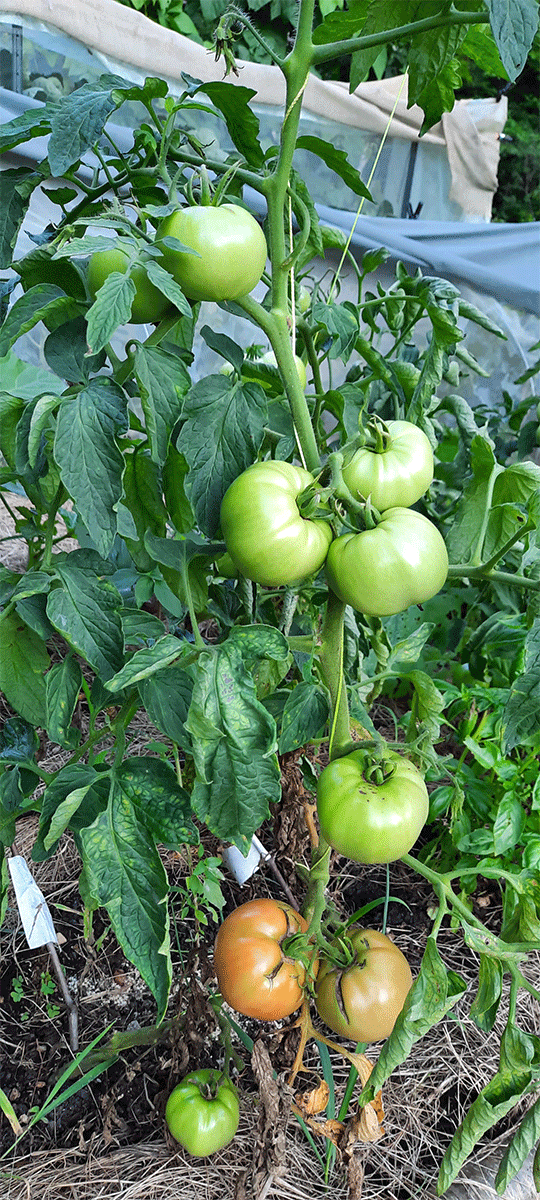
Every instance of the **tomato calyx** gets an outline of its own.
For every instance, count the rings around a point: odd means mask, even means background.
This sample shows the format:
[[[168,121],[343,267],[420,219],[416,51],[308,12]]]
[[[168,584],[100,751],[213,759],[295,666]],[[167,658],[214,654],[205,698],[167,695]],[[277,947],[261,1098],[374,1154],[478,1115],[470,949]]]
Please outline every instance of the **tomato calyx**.
[[[387,425],[381,417],[373,416],[367,425],[366,434],[366,439],[364,443],[364,448],[370,452],[379,454],[383,453],[389,448],[391,440],[391,433]]]

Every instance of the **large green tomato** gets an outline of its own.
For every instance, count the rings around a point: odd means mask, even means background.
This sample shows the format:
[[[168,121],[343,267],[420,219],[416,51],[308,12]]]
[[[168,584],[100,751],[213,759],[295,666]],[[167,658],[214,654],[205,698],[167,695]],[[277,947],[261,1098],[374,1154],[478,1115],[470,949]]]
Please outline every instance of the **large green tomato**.
[[[360,448],[354,455],[350,463],[343,470],[343,478],[355,498],[370,496],[374,506],[381,512],[393,507],[410,507],[426,492],[433,479],[434,467],[433,455],[429,439],[421,429],[408,421],[387,421],[389,437],[384,449],[379,451],[366,447]]]
[[[412,985],[412,976],[408,963],[401,951],[386,935],[371,929],[365,930],[352,927],[347,935],[351,945],[351,962],[341,968],[327,960],[320,965],[316,987],[316,1005],[318,1013],[327,1026],[336,1033],[357,1042],[371,1043],[387,1038],[391,1032]]]
[[[369,616],[380,617],[395,614],[404,610],[413,604],[422,604],[440,591],[448,575],[448,556],[443,538],[433,523],[412,508],[395,507],[385,511],[376,527],[356,534],[348,533],[336,538],[331,544],[326,562],[327,577],[331,588],[342,602]]]
[[[247,902],[231,912],[219,928],[214,949],[214,965],[220,990],[226,1002],[239,1013],[262,1020],[277,1020],[289,1015],[299,1007],[303,1000],[306,969],[302,961],[287,953],[282,944],[287,937],[307,930],[307,924],[303,917],[287,903],[267,898],[259,898]]]
[[[333,535],[328,521],[302,518],[296,501],[299,495],[314,479],[306,469],[285,462],[269,460],[257,463],[247,469],[231,484],[224,496],[221,508],[221,528],[228,552],[241,573],[259,584],[273,586],[302,582],[321,568]]]
[[[129,272],[136,289],[131,311],[131,321],[136,324],[144,324],[157,323],[171,307],[170,301],[150,281],[144,268],[137,264]],[[95,252],[89,260],[88,269],[88,286],[93,299],[105,281],[112,272],[126,273],[129,260],[128,254],[121,249],[112,249]]]
[[[429,806],[428,793],[422,776],[413,763],[397,754],[389,751],[381,763],[381,771],[388,773],[382,782],[364,778],[366,753],[359,749],[330,762],[322,771],[317,784],[317,807],[321,834],[329,845],[352,861],[366,864],[387,863],[397,860],[412,849],[427,819]]]
[[[263,231],[253,216],[239,205],[225,204],[217,207],[211,205],[192,206],[174,211],[160,223],[156,236],[157,242],[167,236],[173,237],[197,253],[189,253],[162,246],[162,262],[189,299],[209,301],[235,300],[249,293],[260,280],[267,260],[267,245]]]
[[[235,1135],[239,1122],[239,1107],[237,1091],[230,1079],[224,1077],[219,1070],[207,1068],[193,1072],[184,1078],[174,1089],[168,1099],[165,1112],[165,1119],[172,1136],[192,1155],[202,1157],[212,1154],[230,1143]]]

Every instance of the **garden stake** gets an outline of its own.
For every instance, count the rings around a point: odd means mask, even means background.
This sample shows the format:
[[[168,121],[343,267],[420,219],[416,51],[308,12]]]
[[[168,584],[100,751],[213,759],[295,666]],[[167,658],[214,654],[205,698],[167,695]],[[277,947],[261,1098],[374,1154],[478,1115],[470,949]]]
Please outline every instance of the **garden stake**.
[[[33,877],[23,856],[16,854],[8,856],[8,865],[27,942],[31,950],[45,945],[48,951],[68,1013],[69,1037],[71,1050],[76,1053],[78,1049],[78,1014],[75,1002],[70,992],[57,952],[58,939],[47,903]]]

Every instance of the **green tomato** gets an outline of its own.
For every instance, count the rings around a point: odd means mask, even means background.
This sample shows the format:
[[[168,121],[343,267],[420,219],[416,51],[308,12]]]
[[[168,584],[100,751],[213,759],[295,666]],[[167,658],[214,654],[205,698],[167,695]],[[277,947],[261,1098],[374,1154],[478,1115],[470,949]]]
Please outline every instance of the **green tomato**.
[[[151,283],[144,268],[140,265],[136,265],[130,269],[130,276],[136,288],[131,311],[131,321],[136,324],[157,323],[171,307],[170,301]],[[128,268],[129,256],[123,249],[112,249],[95,252],[89,260],[88,269],[88,286],[93,299],[110,274],[114,272],[126,274]]]
[[[370,497],[374,506],[382,512],[390,508],[411,506],[424,494],[432,482],[434,470],[433,454],[429,440],[421,429],[408,421],[387,421],[389,437],[384,449],[380,451],[365,446],[356,451],[350,463],[343,470],[343,478],[354,497]]]
[[[306,367],[303,361],[298,355],[294,354],[294,359],[297,371],[303,391],[305,389],[307,382],[307,374]],[[277,369],[277,362],[276,357],[273,351],[267,351],[259,361]]]
[[[253,216],[239,205],[225,204],[217,207],[211,205],[192,206],[174,211],[159,224],[156,237],[158,241],[167,236],[175,238],[196,253],[189,253],[162,246],[162,264],[170,273],[189,299],[211,301],[235,300],[251,292],[261,278],[267,259],[267,246],[263,231]]]
[[[305,285],[301,285],[298,292],[297,309],[298,307],[299,312],[303,314],[309,310],[311,303],[312,295],[310,290]]]
[[[388,752],[380,765],[383,772],[387,772],[387,777],[381,782],[365,778],[366,756],[365,751],[357,750],[330,762],[322,771],[317,784],[317,807],[321,834],[329,845],[352,861],[367,864],[389,863],[398,859],[411,850],[427,820],[429,805],[428,793],[422,776],[413,763],[396,753]]]
[[[380,617],[399,613],[413,604],[422,604],[440,591],[446,580],[448,572],[448,556],[444,540],[433,523],[413,509],[397,507],[386,510],[377,526],[357,534],[349,533],[336,538],[331,544],[326,562],[327,577],[331,588],[342,602],[369,616]]]
[[[259,584],[273,586],[302,582],[321,568],[333,535],[328,521],[302,518],[296,501],[299,495],[314,479],[306,469],[285,462],[269,460],[257,463],[247,469],[231,484],[224,496],[221,508],[221,528],[228,552],[241,573]]]
[[[346,933],[351,949],[351,957],[348,963],[341,966],[323,959],[318,973],[316,987],[316,1008],[325,1024],[336,1033],[357,1042],[371,1043],[387,1038],[391,1032],[412,985],[412,975],[406,959],[397,946],[385,935],[375,930],[351,927]]]
[[[224,1077],[219,1070],[206,1068],[193,1072],[184,1078],[174,1089],[168,1099],[165,1112],[165,1119],[172,1136],[191,1154],[198,1157],[205,1157],[228,1145],[235,1136],[239,1122],[239,1107],[237,1091],[230,1079]]]

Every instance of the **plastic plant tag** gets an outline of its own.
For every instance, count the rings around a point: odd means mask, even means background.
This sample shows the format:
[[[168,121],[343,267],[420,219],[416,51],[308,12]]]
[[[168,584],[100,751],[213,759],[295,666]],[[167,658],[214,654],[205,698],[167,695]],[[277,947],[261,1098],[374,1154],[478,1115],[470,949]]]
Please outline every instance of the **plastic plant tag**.
[[[237,881],[242,887],[258,868],[261,860],[270,857],[269,853],[256,836],[253,836],[248,856],[244,856],[236,846],[229,846],[222,853],[223,860],[235,877]]]
[[[44,897],[33,877],[23,856],[14,855],[8,859],[8,865],[27,942],[31,949],[58,942],[50,912]]]

